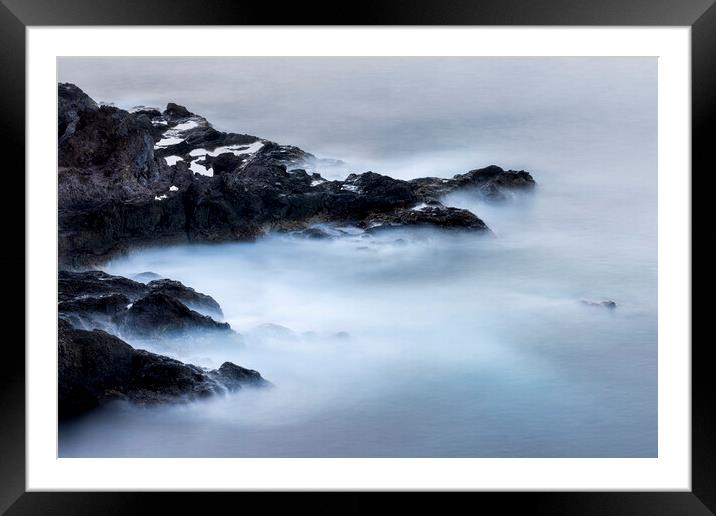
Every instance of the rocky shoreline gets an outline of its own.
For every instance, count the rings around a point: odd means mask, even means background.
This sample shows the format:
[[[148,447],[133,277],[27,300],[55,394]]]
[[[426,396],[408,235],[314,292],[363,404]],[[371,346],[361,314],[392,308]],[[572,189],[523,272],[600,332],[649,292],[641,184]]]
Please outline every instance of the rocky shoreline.
[[[304,229],[318,222],[337,222],[371,227],[384,223],[433,225],[485,232],[488,228],[476,215],[469,212],[456,216],[454,210],[441,204],[443,195],[466,188],[495,201],[505,198],[511,190],[529,190],[536,185],[529,172],[505,170],[495,165],[446,178],[428,177],[406,181],[371,172],[349,175],[344,181],[327,180],[318,173],[323,161],[297,147],[279,144],[250,135],[216,131],[206,119],[170,102],[164,111],[146,108],[130,112],[109,106],[100,106],[73,84],[59,84],[58,143],[59,258],[62,266],[83,266],[104,261],[116,253],[136,246],[166,241],[200,241],[252,240],[274,229]]]
[[[176,281],[165,279],[154,280],[144,283],[98,271],[71,272],[59,271],[58,334],[58,404],[60,418],[67,418],[116,400],[125,400],[144,405],[176,401],[188,401],[235,391],[245,387],[261,387],[271,385],[257,372],[227,361],[214,371],[131,347],[123,338],[165,340],[199,333],[216,332],[229,336],[234,333],[229,324],[217,321],[210,314],[220,317],[221,309],[214,299]]]
[[[129,111],[98,104],[75,85],[67,83],[58,85],[58,220],[59,224],[58,331],[59,415],[66,418],[119,399],[142,404],[197,399],[245,388],[270,385],[258,372],[227,362],[213,371],[132,347],[124,339],[170,339],[200,331],[233,334],[216,300],[174,280],[153,277],[149,272],[135,280],[86,269],[124,251],[144,245],[173,242],[251,241],[271,231],[292,231],[307,237],[330,237],[315,226],[332,222],[370,232],[399,227],[429,226],[442,229],[490,233],[488,226],[473,212],[444,205],[441,199],[453,192],[465,189],[496,203],[508,198],[511,191],[530,191],[536,183],[528,172],[505,170],[494,165],[445,178],[427,177],[405,181],[372,172],[348,175],[344,180],[328,180],[320,175],[321,168],[331,163],[291,145],[281,145],[255,136],[217,131],[206,119],[170,102],[164,110],[141,108]]]

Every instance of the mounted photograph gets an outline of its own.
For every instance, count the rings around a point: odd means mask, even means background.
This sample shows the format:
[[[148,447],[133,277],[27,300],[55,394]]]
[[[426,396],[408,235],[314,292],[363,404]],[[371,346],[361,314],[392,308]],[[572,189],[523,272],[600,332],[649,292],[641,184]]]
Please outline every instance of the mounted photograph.
[[[657,57],[57,57],[57,390],[58,457],[307,458],[658,458]]]

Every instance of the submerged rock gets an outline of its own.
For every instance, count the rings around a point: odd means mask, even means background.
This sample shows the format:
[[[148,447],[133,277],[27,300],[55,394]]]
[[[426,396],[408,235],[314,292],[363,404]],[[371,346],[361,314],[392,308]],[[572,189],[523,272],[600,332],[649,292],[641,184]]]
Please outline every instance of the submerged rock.
[[[268,384],[258,372],[246,369],[229,362],[224,363],[219,370],[210,371],[160,355],[136,349],[117,337],[100,330],[87,331],[73,328],[67,321],[60,319],[58,323],[58,398],[59,416],[63,418],[76,415],[114,400],[125,400],[142,405],[194,400],[250,386],[257,387]]]
[[[606,308],[612,310],[616,309],[617,305],[615,301],[607,299],[605,300],[592,300],[584,299],[580,300],[581,304],[588,306]]]

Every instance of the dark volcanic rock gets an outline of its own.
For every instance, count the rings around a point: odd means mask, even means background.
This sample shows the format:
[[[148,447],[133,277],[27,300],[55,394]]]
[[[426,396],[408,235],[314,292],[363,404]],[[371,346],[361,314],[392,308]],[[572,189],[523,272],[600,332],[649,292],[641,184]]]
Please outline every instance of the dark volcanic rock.
[[[74,301],[90,297],[102,297],[120,294],[133,301],[149,292],[149,288],[144,284],[119,276],[114,276],[101,271],[94,271],[76,272],[63,270],[58,272],[58,298],[60,302]]]
[[[80,115],[87,111],[94,111],[98,109],[98,105],[78,87],[69,83],[60,83],[58,86],[58,143],[61,146],[65,140],[74,134]]]
[[[223,313],[218,303],[212,297],[202,293],[197,292],[192,288],[184,285],[178,281],[166,279],[150,281],[147,285],[152,292],[165,294],[180,301],[188,307],[195,310],[212,314],[223,317]]]
[[[82,272],[60,271],[58,277],[58,311],[60,316],[70,321],[77,327],[91,329],[95,328],[108,329],[119,327],[122,332],[142,337],[153,336],[169,336],[195,330],[230,331],[228,324],[216,322],[212,318],[197,312],[223,317],[220,306],[212,297],[194,290],[178,281],[167,279],[154,280],[146,284],[100,271],[88,271]]]
[[[257,154],[262,159],[285,165],[289,168],[294,168],[299,165],[314,163],[318,161],[315,156],[297,147],[288,145],[280,145],[273,142],[265,142],[263,146]]]
[[[154,108],[139,108],[141,109],[136,109],[131,112],[135,115],[145,115],[151,119],[155,118],[160,117],[162,113],[158,109]]]
[[[506,171],[496,165],[492,165],[486,168],[473,170],[466,173],[454,176],[452,181],[456,188],[477,187],[486,197],[498,200],[505,199],[507,190],[524,190],[534,188],[535,182],[529,173],[525,171]]]
[[[194,400],[248,386],[260,386],[268,384],[256,371],[245,369],[228,362],[222,365],[219,370],[210,371],[166,357],[133,348],[121,339],[100,330],[88,331],[75,329],[67,322],[60,318],[58,325],[58,394],[59,417],[64,418],[81,413],[114,400],[125,400],[140,404],[153,404],[169,402]]]
[[[151,179],[159,173],[160,169],[154,161],[153,148],[154,144],[151,134],[152,127],[148,117],[136,116],[114,107],[102,106],[98,109],[86,109],[80,112],[72,133],[65,131],[59,145],[59,166],[88,168],[112,166],[116,168],[115,175],[120,178],[125,174],[132,177],[140,184]],[[62,113],[64,119],[68,113]]]
[[[125,309],[131,300],[125,295],[121,294],[111,294],[106,296],[96,297],[82,297],[58,303],[58,310],[62,313],[69,313],[73,312],[78,313],[92,313],[113,316]]]
[[[343,181],[327,181],[314,171],[324,161],[296,147],[278,144],[249,135],[217,131],[205,119],[176,104],[169,103],[161,116],[150,110],[132,113],[108,106],[99,107],[76,86],[61,83],[59,111],[59,256],[62,265],[78,266],[103,261],[116,252],[146,243],[196,241],[252,240],[274,229],[299,230],[320,222],[356,223],[370,219],[390,219],[392,224],[436,224],[440,227],[475,226],[466,214],[445,209],[433,214],[400,214],[400,210],[437,200],[458,189],[471,189],[490,199],[502,199],[512,190],[528,190],[535,182],[525,171],[506,171],[494,165],[444,179],[433,177],[405,181],[372,172],[350,175]],[[192,171],[203,164],[212,169],[213,177]]]
[[[214,171],[215,175],[234,172],[238,169],[242,162],[242,159],[231,153],[223,153],[211,159],[210,164]]]
[[[228,323],[221,323],[190,309],[184,304],[171,296],[159,291],[153,292],[133,303],[127,311],[117,316],[117,323],[123,335],[132,335],[142,337],[164,337],[184,334],[195,331],[215,331],[228,332],[232,331]]]
[[[393,227],[416,226],[429,226],[447,229],[458,229],[476,231],[490,231],[485,223],[471,212],[467,210],[439,205],[427,205],[409,209],[401,209],[391,212],[374,215],[362,221],[359,225],[369,231],[374,231]]]
[[[502,200],[506,198],[509,191],[518,190],[531,190],[535,185],[535,181],[528,172],[522,171],[504,170],[500,167],[493,165],[484,168],[472,170],[463,174],[458,174],[449,179],[432,177],[414,179],[410,181],[414,192],[421,200],[436,200],[445,195],[460,189],[471,189],[475,190],[485,197],[491,200]]]
[[[171,102],[167,104],[164,114],[169,117],[177,118],[188,117],[194,115],[185,107]]]
[[[237,390],[247,385],[260,386],[264,386],[271,385],[257,371],[245,368],[229,362],[225,362],[216,370],[211,372],[211,377],[223,385],[230,391]]]
[[[66,301],[62,301],[58,303],[58,312],[62,318],[66,319],[75,327],[87,329],[111,329],[114,325],[114,318],[120,313],[126,310],[130,303],[130,299],[126,296],[122,294],[111,294],[106,296],[96,297],[81,297]]]

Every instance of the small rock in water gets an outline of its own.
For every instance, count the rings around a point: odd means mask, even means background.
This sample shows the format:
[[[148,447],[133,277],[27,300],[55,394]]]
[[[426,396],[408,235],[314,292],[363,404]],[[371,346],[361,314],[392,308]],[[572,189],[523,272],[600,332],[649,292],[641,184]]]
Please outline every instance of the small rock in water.
[[[581,303],[588,306],[603,307],[612,310],[616,308],[617,306],[616,302],[612,300],[588,300],[582,299]]]
[[[289,328],[281,325],[269,323],[264,323],[255,328],[254,332],[262,337],[279,338],[288,339],[286,338],[294,339],[296,336],[295,332]]]

